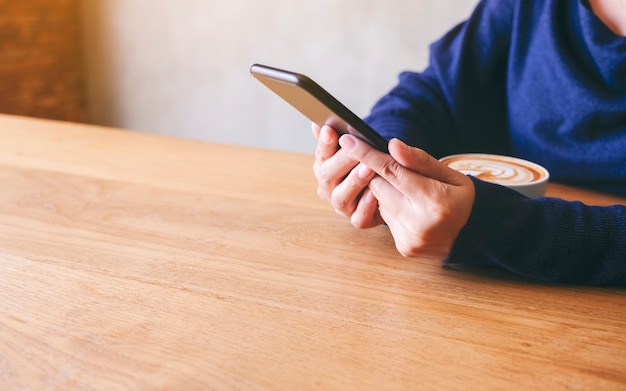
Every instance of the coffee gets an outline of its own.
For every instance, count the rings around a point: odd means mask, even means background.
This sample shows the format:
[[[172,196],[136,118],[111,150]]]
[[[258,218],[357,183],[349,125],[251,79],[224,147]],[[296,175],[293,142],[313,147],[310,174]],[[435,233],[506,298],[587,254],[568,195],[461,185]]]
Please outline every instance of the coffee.
[[[549,176],[548,171],[539,165],[522,159],[506,156],[487,154],[460,154],[445,157],[439,160],[444,164],[467,175],[471,175],[484,181],[496,183],[505,186],[509,187],[521,193],[530,197],[544,196]]]

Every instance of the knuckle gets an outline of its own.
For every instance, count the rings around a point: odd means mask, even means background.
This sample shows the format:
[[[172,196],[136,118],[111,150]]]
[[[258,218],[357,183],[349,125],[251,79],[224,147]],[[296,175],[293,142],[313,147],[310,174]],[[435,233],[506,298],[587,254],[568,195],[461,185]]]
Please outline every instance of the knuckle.
[[[449,207],[440,205],[436,210],[434,213],[435,218],[437,223],[440,224],[445,224],[453,219],[453,215],[454,213]]]
[[[318,186],[317,190],[317,194],[319,198],[325,201],[329,201],[328,200],[327,194],[322,187]]]
[[[314,174],[314,176],[318,179],[319,179],[320,167],[320,165],[317,160],[313,163],[312,170]]]
[[[351,223],[354,227],[358,229],[362,229],[365,228],[364,225],[363,221],[362,221],[359,219],[351,218]]]
[[[315,175],[317,178],[318,182],[320,186],[326,188],[330,188],[332,185],[334,177],[333,173],[331,171],[323,169],[322,167],[318,167],[315,173]]]
[[[318,147],[315,151],[314,158],[316,162],[322,162],[327,159],[326,155],[322,149]]]
[[[396,240],[396,247],[399,253],[403,256],[409,258],[417,257],[423,255],[427,247],[428,241],[424,235],[425,234],[414,227],[407,227],[407,229],[403,236]]]
[[[435,226],[437,226],[441,224],[445,224],[450,221],[453,221],[457,212],[450,203],[444,202],[428,202],[428,210],[433,221]],[[441,194],[442,194],[441,198],[445,199],[449,199],[451,197],[448,193],[447,188],[441,188]]]
[[[366,228],[365,224],[365,220],[363,215],[357,212],[353,213],[350,219],[351,224],[355,227],[360,229],[365,228]]]
[[[335,192],[333,192],[330,197],[331,204],[335,209],[336,210],[340,212],[345,212],[349,204],[349,203],[343,196],[339,195]]]
[[[360,216],[354,217],[354,214],[352,218],[351,217],[351,222],[353,226],[359,229],[365,229],[370,227],[370,223],[362,216]]]
[[[421,149],[415,147],[415,151],[414,158],[417,160],[418,164],[422,164],[423,165],[431,163],[433,159],[428,153]]]
[[[403,256],[408,258],[412,258],[418,256],[420,253],[420,248],[415,246],[410,246],[400,245],[402,246],[397,246],[397,249],[399,253]]]
[[[335,148],[327,146],[320,144],[319,143],[315,150],[314,157],[316,161],[323,162],[327,160],[331,157],[337,152],[337,148]]]
[[[403,256],[409,258],[423,257],[428,255],[430,250],[431,250],[431,246],[427,245],[428,242],[421,240],[416,240],[405,244],[401,246],[397,246],[398,252]]]
[[[336,153],[337,163],[337,165],[341,167],[346,167],[355,165],[355,159],[349,155],[342,149]]]
[[[391,161],[387,160],[382,163],[380,170],[381,176],[389,180],[393,181],[402,180],[402,171],[399,166],[395,161]]]

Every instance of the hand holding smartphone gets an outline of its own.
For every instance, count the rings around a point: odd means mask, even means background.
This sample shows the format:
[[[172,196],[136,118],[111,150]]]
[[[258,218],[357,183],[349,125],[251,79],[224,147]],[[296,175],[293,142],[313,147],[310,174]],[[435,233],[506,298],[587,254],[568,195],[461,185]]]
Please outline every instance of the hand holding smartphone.
[[[327,125],[333,128],[340,134],[351,134],[361,139],[381,151],[388,153],[387,140],[315,82],[306,76],[296,73],[255,63],[250,69],[251,74],[262,83],[314,123],[321,127]]]

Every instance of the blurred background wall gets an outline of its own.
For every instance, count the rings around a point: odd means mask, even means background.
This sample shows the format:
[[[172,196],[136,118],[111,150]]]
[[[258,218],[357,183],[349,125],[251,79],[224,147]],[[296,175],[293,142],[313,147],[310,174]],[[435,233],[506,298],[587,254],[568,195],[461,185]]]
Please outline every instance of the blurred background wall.
[[[0,0],[3,12],[0,16],[0,86],[0,112],[18,112],[6,102],[20,98],[24,104],[20,114],[75,120],[181,137],[294,151],[313,152],[314,144],[308,121],[249,75],[249,66],[256,62],[286,68],[309,75],[359,115],[364,116],[378,98],[394,85],[400,72],[407,69],[420,70],[427,64],[428,45],[469,14],[478,0],[181,0]],[[39,103],[55,108],[35,108]]]
[[[476,0],[263,0],[84,0],[83,18],[85,27],[89,116],[95,123],[197,139],[306,152],[313,151],[314,144],[308,121],[280,100],[249,75],[248,68],[252,63],[259,62],[308,74],[359,115],[366,115],[374,101],[395,84],[399,72],[406,69],[422,69],[427,62],[428,44],[471,13]]]

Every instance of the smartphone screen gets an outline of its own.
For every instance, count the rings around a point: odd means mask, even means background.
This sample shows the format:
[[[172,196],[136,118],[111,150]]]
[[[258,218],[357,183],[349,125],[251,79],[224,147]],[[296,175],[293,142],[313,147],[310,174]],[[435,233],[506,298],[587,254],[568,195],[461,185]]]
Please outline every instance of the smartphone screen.
[[[315,82],[306,76],[293,72],[258,64],[253,64],[250,69],[251,74],[267,87],[296,109],[314,123],[321,127],[327,125],[333,128],[340,134],[351,134],[368,143],[379,150],[388,153],[387,140]]]

